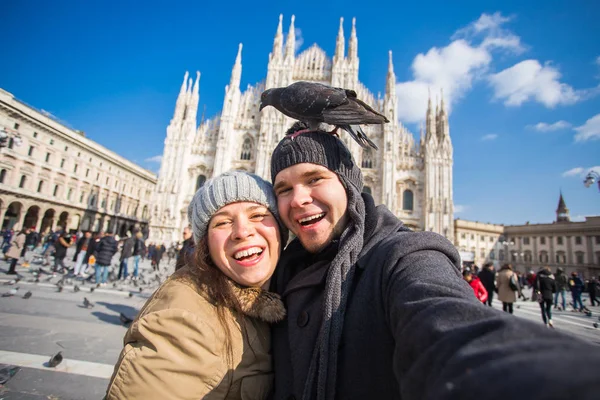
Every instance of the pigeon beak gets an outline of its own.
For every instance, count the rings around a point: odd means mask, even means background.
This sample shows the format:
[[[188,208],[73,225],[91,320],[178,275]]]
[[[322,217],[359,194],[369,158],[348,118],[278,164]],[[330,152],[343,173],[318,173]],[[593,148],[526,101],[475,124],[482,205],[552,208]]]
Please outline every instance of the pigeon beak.
[[[259,107],[259,111],[263,111],[262,110],[266,105],[263,104],[261,100]]]

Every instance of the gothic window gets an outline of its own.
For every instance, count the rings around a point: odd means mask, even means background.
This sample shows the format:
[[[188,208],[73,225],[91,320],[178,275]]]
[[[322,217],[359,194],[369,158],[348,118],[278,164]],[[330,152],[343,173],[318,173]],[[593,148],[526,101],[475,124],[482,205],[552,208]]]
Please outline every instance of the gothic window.
[[[562,264],[566,263],[566,256],[564,251],[558,251],[556,254],[556,263],[558,264]]]
[[[524,253],[524,261],[530,263],[532,262],[532,252],[530,250],[526,250]]]
[[[560,236],[556,238],[557,240],[557,245],[563,245],[563,237]]]
[[[37,192],[40,193],[42,192],[43,186],[44,181],[42,180],[40,180],[38,184]]]
[[[56,197],[58,193],[59,187],[59,185],[55,185],[53,192],[53,196]]]
[[[539,254],[539,261],[542,263],[547,263],[549,259],[547,251],[541,251]]]
[[[361,167],[364,168],[373,168],[373,160],[372,153],[371,149],[363,149],[362,154],[362,160]]]
[[[242,160],[252,160],[253,146],[251,138],[247,137],[246,137],[243,142],[242,147],[240,158]]]
[[[584,264],[584,252],[580,251],[579,251],[575,253],[576,259],[576,263],[579,264]]]
[[[199,175],[197,179],[196,186],[196,191],[201,187],[202,187],[206,180],[206,176],[202,175]]]
[[[94,195],[91,195],[90,200],[90,206],[95,206],[96,200],[96,195],[92,194]]]
[[[148,210],[147,206],[144,206],[143,208],[142,215],[142,219],[147,219],[148,215]]]
[[[414,203],[413,205],[414,196],[412,191],[408,189],[403,192],[403,210],[410,211],[414,210]]]
[[[581,236],[575,236],[575,243],[576,245],[580,245],[582,244],[582,240]]]
[[[2,169],[0,172],[0,183],[4,183],[4,182],[6,175],[7,171],[6,169]]]
[[[366,193],[367,193],[371,195],[372,193],[372,191],[370,187],[368,186],[364,186],[363,188],[363,192]]]
[[[530,243],[530,238],[528,237],[524,237],[523,240],[523,245],[529,245]]]
[[[540,243],[541,245],[545,245],[546,243],[546,238],[544,237],[540,237]]]
[[[22,175],[20,179],[19,188],[24,188],[25,186],[26,180],[26,176],[24,175]]]

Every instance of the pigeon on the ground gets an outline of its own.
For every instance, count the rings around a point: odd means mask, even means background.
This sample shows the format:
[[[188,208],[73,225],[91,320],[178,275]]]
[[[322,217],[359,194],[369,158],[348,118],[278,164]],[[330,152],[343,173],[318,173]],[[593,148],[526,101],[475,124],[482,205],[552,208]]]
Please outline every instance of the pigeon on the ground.
[[[63,287],[62,285],[58,285],[57,283],[57,292],[59,292],[59,293],[63,291]]]
[[[24,294],[23,299],[28,299],[32,296],[32,292],[30,291],[28,291],[28,292]]]
[[[128,317],[124,314],[121,312],[119,317],[122,324],[123,323],[125,325],[129,325],[134,320]]]
[[[59,351],[59,352],[52,356],[48,362],[48,366],[52,368],[54,368],[60,364],[63,360],[63,357],[61,351]]]
[[[86,297],[84,297],[83,304],[85,308],[93,308],[94,306],[94,304],[89,301]]]
[[[90,293],[94,292],[95,288],[92,286],[90,289]]]
[[[140,294],[141,293],[143,292],[143,288],[141,286],[139,289]]]
[[[129,296],[130,298],[133,297],[133,293],[131,292],[129,292]]]
[[[389,122],[387,118],[359,99],[355,91],[347,89],[333,87],[319,83],[300,81],[285,87],[267,89],[261,95],[260,111],[267,106],[272,106],[287,116],[306,123],[308,128],[294,133],[293,137],[305,132],[319,129],[320,122],[336,126],[333,135],[339,127],[348,132],[353,139],[364,148],[370,147],[377,149],[376,145],[366,135],[359,125],[364,124],[381,124]]]
[[[74,285],[74,292],[79,292],[80,290],[79,286],[78,285]]]

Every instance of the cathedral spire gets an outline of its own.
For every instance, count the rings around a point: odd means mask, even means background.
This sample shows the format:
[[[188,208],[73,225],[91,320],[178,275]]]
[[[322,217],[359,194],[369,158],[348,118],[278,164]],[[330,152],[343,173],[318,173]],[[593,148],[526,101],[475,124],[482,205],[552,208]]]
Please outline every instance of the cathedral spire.
[[[390,49],[389,53],[388,70],[386,84],[386,95],[390,95],[395,93],[396,80],[396,76],[395,76],[392,56],[392,52]]]
[[[352,18],[352,28],[351,35],[349,41],[348,54],[348,58],[353,61],[358,59],[357,52],[358,43],[357,39],[356,28],[356,18]]]
[[[283,16],[281,13],[279,16],[279,21],[273,45],[273,49],[271,59],[280,59],[283,54],[283,31],[282,26]]]
[[[445,108],[444,98],[443,87],[441,90],[441,105],[440,114],[443,116],[445,116],[446,113]]]
[[[555,222],[570,222],[569,210],[566,206],[562,193],[560,190],[560,194],[558,206],[556,212],[557,217],[557,221]]]
[[[242,69],[242,65],[241,61],[243,44],[241,42],[239,45],[235,63],[232,72],[229,87],[231,89],[235,88],[239,90],[241,78]]]
[[[428,104],[426,116],[426,141],[435,136],[436,134],[436,117],[433,110],[432,106],[431,95],[429,88],[428,91]]]
[[[295,15],[292,15],[289,29],[286,42],[285,53],[285,59],[292,58],[292,60],[295,54],[295,30],[294,25],[295,19]]]
[[[188,97],[188,81],[189,73],[187,70],[184,75],[183,81],[176,103],[173,119],[181,121],[183,119],[187,105]]]
[[[345,56],[345,41],[343,27],[343,23],[344,19],[342,16],[340,19],[340,23],[338,33],[336,40],[336,45],[334,58],[334,62],[341,60],[343,60]]]

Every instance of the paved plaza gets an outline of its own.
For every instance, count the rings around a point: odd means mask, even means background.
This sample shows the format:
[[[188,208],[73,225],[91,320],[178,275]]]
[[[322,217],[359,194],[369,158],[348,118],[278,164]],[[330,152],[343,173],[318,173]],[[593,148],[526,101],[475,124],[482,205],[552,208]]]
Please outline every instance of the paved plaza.
[[[120,321],[120,313],[133,318],[158,285],[149,261],[141,263],[143,276],[149,283],[138,287],[131,285],[111,285],[90,291],[94,283],[79,284],[81,291],[74,292],[74,283],[66,282],[62,292],[58,292],[56,283],[61,277],[52,278],[43,274],[37,284],[33,272],[40,266],[33,264],[29,269],[19,268],[21,280],[15,284],[10,284],[14,277],[5,274],[9,264],[0,260],[0,293],[7,293],[12,289],[19,287],[16,295],[9,297],[0,297],[0,364],[16,365],[22,369],[0,389],[0,399],[38,400],[45,399],[102,399],[115,363],[122,348],[122,339],[127,329]],[[556,330],[580,337],[593,343],[600,344],[600,330],[593,327],[593,323],[599,323],[600,307],[590,307],[592,316],[569,311],[554,312],[553,320]],[[520,301],[515,304],[514,313],[517,318],[523,318],[542,324],[538,303],[529,301]],[[51,355],[59,351],[65,356],[63,362],[54,369],[45,366]],[[165,260],[161,275],[163,279],[173,268],[173,263],[169,264]],[[94,304],[94,308],[85,308],[82,303],[85,297]],[[33,294],[30,299],[23,299],[23,295],[29,291]],[[495,301],[493,306],[501,311],[501,304]],[[529,296],[531,291],[526,290],[524,295]]]

